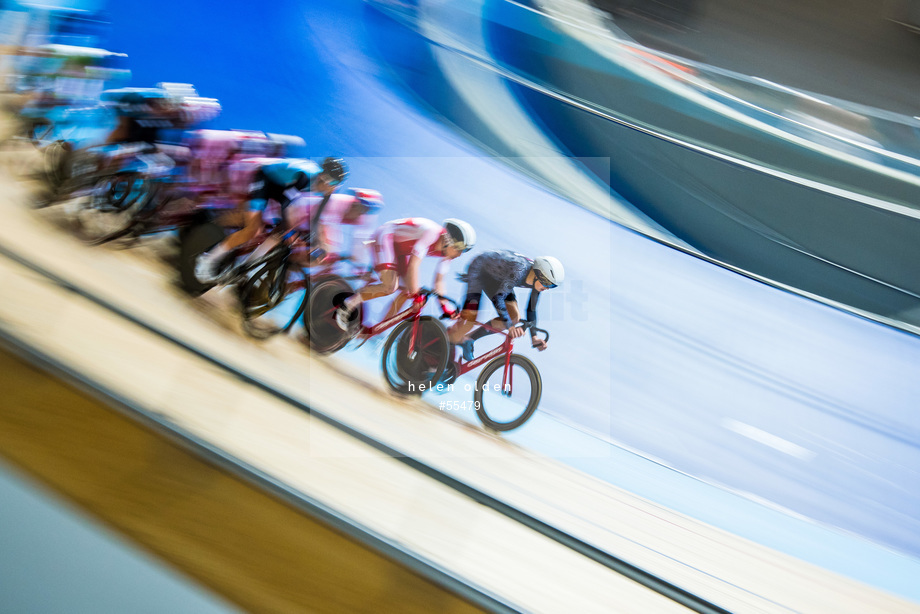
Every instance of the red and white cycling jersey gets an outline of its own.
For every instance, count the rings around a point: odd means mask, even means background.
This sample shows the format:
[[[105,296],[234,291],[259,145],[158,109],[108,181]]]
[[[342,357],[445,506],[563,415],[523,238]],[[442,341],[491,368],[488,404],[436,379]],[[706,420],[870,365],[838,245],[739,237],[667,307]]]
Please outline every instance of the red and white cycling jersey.
[[[409,258],[414,255],[421,257],[429,256],[441,258],[436,271],[437,275],[446,273],[449,263],[444,254],[436,245],[439,238],[447,231],[439,224],[427,218],[406,218],[388,222],[378,228],[374,235],[375,243],[374,248],[375,270],[397,270],[400,276],[406,275]]]

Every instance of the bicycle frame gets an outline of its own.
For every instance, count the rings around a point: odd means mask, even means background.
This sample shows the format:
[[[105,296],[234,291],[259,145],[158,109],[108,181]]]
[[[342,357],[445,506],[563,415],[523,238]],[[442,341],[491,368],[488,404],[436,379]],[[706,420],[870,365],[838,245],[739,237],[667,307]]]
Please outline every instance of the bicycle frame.
[[[456,306],[456,302],[449,298],[440,295],[430,289],[422,288],[418,294],[414,297],[410,306],[402,311],[372,326],[368,326],[362,323],[360,330],[353,337],[361,340],[358,348],[372,338],[383,333],[404,321],[413,319],[413,326],[410,338],[409,349],[410,354],[416,352],[416,343],[423,309],[429,298],[434,297],[452,302]]]
[[[495,333],[503,334],[505,338],[500,345],[470,361],[464,362],[461,356],[456,362],[457,368],[457,377],[479,368],[493,359],[504,354],[505,360],[502,382],[502,394],[511,394],[513,387],[513,373],[510,368],[510,358],[513,352],[513,344],[514,340],[505,330],[496,328],[484,323],[476,323]],[[523,321],[519,324],[525,328],[530,328],[537,332],[543,333],[548,340],[549,335],[547,331],[535,327],[529,322]]]
[[[336,264],[351,261],[336,256],[321,266],[318,272],[309,275],[305,270],[312,267],[299,263],[302,279],[287,283],[284,292],[285,297],[294,292],[300,290],[305,291],[302,301],[291,319],[281,328],[277,332],[281,333],[288,332],[302,316],[306,308],[309,297],[311,277],[321,277],[325,275],[331,275]],[[298,255],[308,252],[310,246],[308,237],[304,237],[305,232],[294,229],[290,231],[281,237],[281,244],[287,244],[290,249],[289,253],[283,257],[286,259],[297,259]],[[344,280],[360,279],[361,275],[339,276]],[[250,253],[261,242],[258,237],[253,241],[259,241],[249,249]],[[243,248],[249,248],[249,244],[245,244]]]
[[[368,339],[382,333],[403,321],[412,318],[416,323],[412,334],[410,346],[414,348],[417,331],[417,323],[420,319],[422,309],[431,295],[426,293],[421,293],[414,298],[412,303],[408,308],[385,320],[375,325],[371,326],[362,325],[361,329],[357,335]]]

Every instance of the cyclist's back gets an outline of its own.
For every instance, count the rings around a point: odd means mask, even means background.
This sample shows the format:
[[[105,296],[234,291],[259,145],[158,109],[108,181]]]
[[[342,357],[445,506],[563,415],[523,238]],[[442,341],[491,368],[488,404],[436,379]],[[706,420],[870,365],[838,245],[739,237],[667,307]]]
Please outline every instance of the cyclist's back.
[[[493,294],[501,292],[507,294],[517,287],[528,287],[525,281],[528,273],[533,265],[533,261],[525,256],[510,250],[491,250],[478,255],[470,264],[467,273],[467,279],[470,287],[479,290],[487,290]]]

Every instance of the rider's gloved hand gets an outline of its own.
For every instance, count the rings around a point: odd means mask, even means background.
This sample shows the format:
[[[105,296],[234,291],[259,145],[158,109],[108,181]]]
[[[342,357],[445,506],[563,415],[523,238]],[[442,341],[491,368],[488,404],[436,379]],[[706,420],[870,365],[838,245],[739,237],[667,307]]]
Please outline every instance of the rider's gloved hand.
[[[517,326],[513,326],[508,329],[508,334],[512,339],[520,337],[524,334],[524,328]]]
[[[440,304],[443,315],[450,317],[452,319],[457,319],[459,316],[459,310],[453,308],[448,301],[444,299],[440,299]]]
[[[532,346],[539,351],[543,351],[547,349],[548,343],[544,340],[538,338],[534,336],[532,339]]]

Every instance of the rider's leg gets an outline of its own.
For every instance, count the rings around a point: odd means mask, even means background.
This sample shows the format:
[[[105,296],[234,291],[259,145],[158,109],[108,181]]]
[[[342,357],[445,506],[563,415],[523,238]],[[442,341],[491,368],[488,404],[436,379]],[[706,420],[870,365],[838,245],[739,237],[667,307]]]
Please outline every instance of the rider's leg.
[[[255,263],[264,257],[279,244],[290,226],[288,222],[288,206],[291,200],[285,196],[279,198],[279,203],[281,206],[281,219],[269,236],[252,252],[247,261]],[[264,228],[264,220],[261,216],[258,221],[260,228]]]
[[[482,291],[467,286],[467,294],[461,311],[459,320],[448,329],[448,334],[450,342],[455,345],[463,342],[465,338],[474,327],[478,317],[479,307]]]
[[[478,314],[478,310],[471,310],[465,309],[461,311],[459,320],[447,330],[451,344],[458,344],[463,341],[474,327]]]
[[[410,297],[407,291],[403,289],[394,298],[389,307],[382,321],[384,321],[396,315]]]
[[[241,229],[231,234],[222,241],[209,252],[209,255],[218,258],[222,256],[252,240],[256,236],[263,226],[262,217],[262,213],[258,211],[250,211],[245,214],[244,218],[245,224]]]
[[[369,284],[345,300],[336,313],[336,323],[343,330],[347,330],[355,309],[364,301],[393,294],[398,288],[398,271],[388,269],[379,272],[380,282]]]
[[[458,344],[461,348],[465,360],[472,360],[474,355],[474,342],[479,339],[494,333],[497,329],[498,331],[505,330],[506,326],[504,320],[500,318],[495,318],[489,322],[489,327],[481,326],[464,337]],[[517,323],[520,318],[520,313],[513,292],[505,297],[505,306],[512,323]]]
[[[512,295],[505,298],[505,305],[512,324],[517,324],[520,320],[520,312],[516,300]],[[493,333],[493,331],[485,327],[481,327],[470,335],[470,339],[478,339]],[[506,329],[506,323],[500,318],[495,318],[489,322],[489,326],[500,331]]]
[[[195,266],[195,275],[202,281],[211,281],[215,278],[217,264],[228,254],[233,250],[253,239],[262,227],[262,215],[260,211],[248,211],[243,228],[231,234],[209,251],[200,255]]]
[[[391,295],[398,290],[398,274],[396,270],[384,270],[379,272],[379,281],[366,285],[346,301],[346,305],[349,309],[353,309],[363,302],[372,299]]]
[[[378,275],[379,281],[367,284],[360,290],[345,301],[343,307],[346,313],[342,314],[343,318],[349,316],[352,311],[364,301],[392,294],[398,289],[399,275],[399,267],[397,266],[392,233],[388,231],[388,225],[384,225],[375,233],[374,250],[374,268]]]

